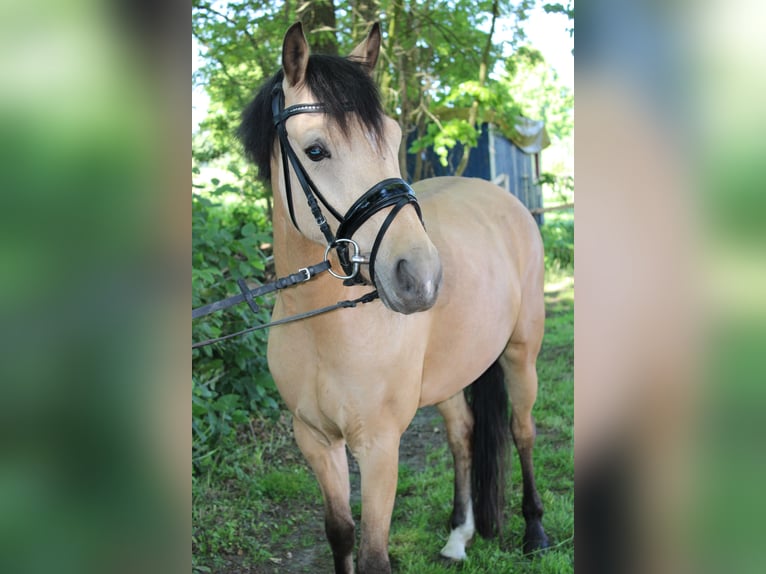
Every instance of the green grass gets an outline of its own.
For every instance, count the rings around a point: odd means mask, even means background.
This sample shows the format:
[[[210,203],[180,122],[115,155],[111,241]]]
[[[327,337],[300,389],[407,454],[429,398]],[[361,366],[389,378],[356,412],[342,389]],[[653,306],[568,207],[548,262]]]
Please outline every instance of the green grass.
[[[538,431],[535,458],[537,485],[545,508],[544,525],[553,546],[548,552],[532,558],[523,556],[520,550],[524,526],[521,514],[521,481],[518,460],[514,449],[507,491],[506,525],[501,540],[484,540],[477,536],[468,551],[468,561],[459,565],[445,565],[436,556],[447,539],[452,499],[452,462],[443,434],[427,448],[423,469],[400,464],[396,504],[393,515],[389,549],[394,572],[411,574],[527,572],[545,574],[565,574],[574,570],[573,419],[573,334],[574,296],[570,270],[551,273],[546,291],[546,333],[538,365],[540,388],[534,412]],[[275,421],[256,421],[232,443],[221,448],[227,453],[206,473],[193,479],[193,568],[195,572],[318,573],[331,572],[330,551],[323,534],[321,496],[317,484],[292,439],[288,417]],[[354,500],[351,505],[358,525],[360,504]]]
[[[309,508],[321,509],[322,500],[318,485],[293,443],[287,416],[278,421],[260,420],[261,432],[252,431],[239,434],[235,443],[223,446],[227,453],[210,472],[193,478],[193,540],[193,572],[239,572],[243,569],[260,573],[259,564],[274,564],[275,552],[280,550],[284,540],[294,538],[304,520],[317,520],[313,515],[304,516],[293,507],[297,501]],[[303,540],[303,545],[315,545],[315,536]],[[286,512],[279,512],[282,506],[291,508]]]

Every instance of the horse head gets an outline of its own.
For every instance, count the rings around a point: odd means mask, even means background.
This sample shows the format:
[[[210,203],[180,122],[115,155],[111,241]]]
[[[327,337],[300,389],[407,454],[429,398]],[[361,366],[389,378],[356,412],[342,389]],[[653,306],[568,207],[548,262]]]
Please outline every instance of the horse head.
[[[372,73],[378,58],[381,42],[380,28],[377,24],[347,58],[310,54],[301,24],[297,22],[285,34],[282,52],[282,70],[263,87],[244,115],[241,133],[246,150],[259,167],[261,176],[270,179],[275,196],[289,216],[296,231],[312,241],[337,247],[344,270],[354,276],[347,282],[367,282],[375,285],[384,304],[391,310],[406,314],[427,310],[435,304],[441,282],[442,272],[438,252],[426,233],[414,192],[401,178],[398,156],[402,135],[398,123],[383,113]],[[349,244],[360,248],[354,259],[348,255]],[[354,261],[362,263],[362,269],[354,270]]]

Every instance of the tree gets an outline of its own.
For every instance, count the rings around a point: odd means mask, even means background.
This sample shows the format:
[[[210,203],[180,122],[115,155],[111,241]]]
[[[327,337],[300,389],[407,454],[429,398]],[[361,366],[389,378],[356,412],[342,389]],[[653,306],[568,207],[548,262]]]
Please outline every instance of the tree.
[[[572,37],[574,34],[574,13],[575,15],[573,0],[568,0],[566,6],[560,3],[547,3],[542,6],[546,13],[558,13],[566,15],[571,23],[567,30]]]
[[[488,69],[493,36],[497,19],[499,15],[499,2],[494,0],[492,7],[492,18],[490,30],[487,36],[482,54],[482,58],[480,63],[477,84],[479,88],[484,88],[487,81]],[[455,175],[461,176],[464,172],[469,160],[471,148],[466,146],[456,170]],[[476,126],[478,118],[478,114],[480,102],[478,98],[475,98],[470,109],[468,120],[469,126]]]
[[[211,112],[200,128],[210,134],[205,146],[206,158],[239,149],[233,137],[240,114],[261,82],[278,69],[282,38],[289,24],[300,18],[304,18],[309,41],[316,52],[348,54],[375,20],[381,22],[384,33],[381,57],[376,72],[385,111],[399,122],[403,135],[400,163],[405,171],[409,139],[416,138],[412,151],[432,144],[445,155],[458,141],[470,147],[476,144],[479,125],[485,121],[499,121],[503,125],[512,125],[511,117],[522,112],[515,93],[493,78],[493,73],[502,72],[509,63],[503,59],[503,45],[495,40],[494,26],[499,17],[511,17],[514,29],[510,43],[512,48],[522,45],[524,19],[533,5],[533,0],[356,0],[336,6],[332,0],[300,0],[296,2],[255,2],[251,0],[232,1],[222,6],[209,0],[193,0],[193,34],[204,48],[206,64],[195,75],[194,80],[205,85],[211,100]],[[423,176],[422,164],[416,163],[414,172],[404,176],[415,180]]]
[[[306,0],[301,3],[297,11],[297,15],[303,23],[309,45],[313,52],[332,55],[338,55],[338,45],[336,35],[336,22],[335,7],[332,0]]]
[[[548,133],[556,139],[563,139],[572,134],[574,127],[573,120],[574,96],[571,90],[560,83],[556,72],[549,67],[539,51],[529,46],[522,46],[505,61],[504,71],[498,82],[498,89],[504,92],[514,94],[521,115],[538,120],[545,120]]]

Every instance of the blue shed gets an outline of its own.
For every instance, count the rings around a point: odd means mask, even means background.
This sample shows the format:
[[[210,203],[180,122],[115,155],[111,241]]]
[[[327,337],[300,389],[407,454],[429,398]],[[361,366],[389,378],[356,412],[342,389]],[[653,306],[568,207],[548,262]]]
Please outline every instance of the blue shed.
[[[515,126],[516,131],[511,138],[506,138],[494,125],[486,123],[482,125],[476,148],[472,149],[467,166],[463,173],[464,177],[476,177],[492,181],[503,187],[518,198],[531,210],[543,208],[541,187],[538,182],[540,174],[540,152],[551,143],[542,121],[535,121],[520,117]],[[458,144],[448,152],[447,166],[442,165],[436,153],[430,148],[420,152],[423,165],[419,180],[429,177],[454,175],[463,153],[463,146]],[[416,154],[407,153],[407,173],[410,180],[416,169]],[[534,216],[539,225],[543,223],[543,213],[536,213]],[[408,148],[415,139],[413,132],[408,138]]]

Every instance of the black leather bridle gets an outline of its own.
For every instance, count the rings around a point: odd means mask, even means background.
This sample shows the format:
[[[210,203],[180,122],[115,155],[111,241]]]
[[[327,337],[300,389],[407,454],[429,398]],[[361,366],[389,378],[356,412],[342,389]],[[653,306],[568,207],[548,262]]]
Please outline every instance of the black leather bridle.
[[[290,180],[289,166],[291,165],[305,195],[309,208],[327,243],[325,254],[326,261],[331,250],[336,248],[344,276],[329,270],[334,276],[344,280],[345,285],[363,284],[367,283],[359,273],[359,265],[368,263],[370,280],[375,285],[374,265],[378,249],[386,232],[397,215],[406,205],[412,204],[423,223],[421,210],[412,188],[402,178],[389,178],[376,184],[368,190],[342,215],[330,204],[312,181],[289,142],[285,121],[293,116],[304,113],[325,113],[324,104],[299,104],[284,108],[284,94],[281,85],[276,85],[272,93],[272,118],[277,131],[282,159],[287,205],[293,225],[300,231],[296,218]],[[382,210],[394,206],[381,226],[376,237],[368,260],[361,256],[359,246],[353,239],[354,233],[372,216]],[[322,211],[320,204],[340,223],[335,237]],[[354,252],[349,255],[349,247]]]
[[[399,178],[390,178],[377,183],[360,197],[342,217],[322,195],[305,170],[289,142],[285,125],[287,119],[301,113],[325,113],[325,106],[321,104],[300,104],[284,109],[284,95],[280,85],[273,90],[272,108],[273,122],[277,130],[282,158],[288,208],[293,225],[300,231],[295,217],[288,165],[292,165],[312,213],[327,242],[324,259],[321,263],[300,269],[295,273],[251,290],[242,278],[237,282],[241,293],[192,310],[192,318],[196,319],[246,301],[254,313],[259,309],[253,298],[301,284],[326,270],[349,285],[366,283],[359,273],[360,264],[369,264],[370,282],[375,283],[374,264],[378,249],[386,232],[397,215],[407,205],[412,204],[423,224],[421,211],[413,190],[405,181]],[[192,344],[192,349],[209,345],[258,330],[305,319],[344,308],[351,308],[374,301],[378,296],[377,289],[354,299],[345,300],[323,307]],[[360,247],[351,237],[371,216],[388,207],[393,207],[381,226],[374,241],[369,260],[360,255]],[[329,258],[329,252],[335,248],[345,275],[333,272]],[[319,204],[320,202],[339,223],[336,237],[332,232]],[[353,253],[349,255],[349,247],[353,249]]]

